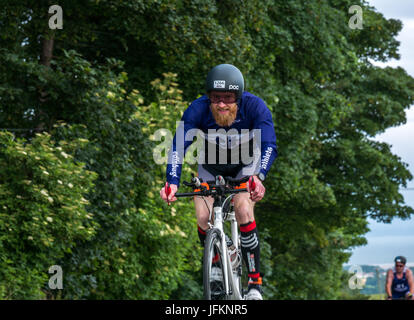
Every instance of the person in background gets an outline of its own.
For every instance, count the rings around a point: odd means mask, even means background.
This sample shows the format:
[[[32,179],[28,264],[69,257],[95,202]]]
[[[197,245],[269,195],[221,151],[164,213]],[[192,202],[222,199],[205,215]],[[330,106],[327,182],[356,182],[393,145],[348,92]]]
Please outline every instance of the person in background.
[[[407,259],[402,256],[398,256],[394,260],[395,262],[395,266],[387,271],[386,283],[385,288],[387,295],[387,300],[397,300],[401,299],[414,300],[413,295],[414,287],[414,283],[412,271],[408,268],[406,266]]]

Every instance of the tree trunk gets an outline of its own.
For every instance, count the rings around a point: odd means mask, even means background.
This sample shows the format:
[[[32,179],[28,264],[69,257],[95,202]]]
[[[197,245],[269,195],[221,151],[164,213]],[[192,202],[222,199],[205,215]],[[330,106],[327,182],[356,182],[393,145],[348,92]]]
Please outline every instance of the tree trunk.
[[[54,34],[51,34],[51,35],[50,39],[44,38],[43,40],[41,57],[40,62],[43,65],[50,67],[51,61],[53,55],[54,39]]]
[[[50,68],[53,55],[54,41],[54,34],[52,33],[49,38],[44,38],[42,42],[42,51],[40,57],[40,64]],[[36,127],[36,131],[39,132],[43,131],[47,126],[50,130],[50,122],[48,126],[47,120],[49,117],[47,113],[42,110],[42,104],[46,102],[48,94],[42,87],[39,91],[39,98],[40,104],[38,110],[38,116],[39,122]]]

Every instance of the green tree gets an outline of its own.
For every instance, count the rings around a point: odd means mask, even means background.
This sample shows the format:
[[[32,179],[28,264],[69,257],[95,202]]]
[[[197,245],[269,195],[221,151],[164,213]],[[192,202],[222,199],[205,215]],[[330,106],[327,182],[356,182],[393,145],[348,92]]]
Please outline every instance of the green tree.
[[[59,264],[63,256],[76,248],[78,242],[86,241],[94,236],[98,227],[93,215],[87,208],[89,202],[85,197],[92,188],[96,174],[85,169],[85,164],[73,161],[73,152],[88,141],[80,139],[57,142],[52,140],[49,134],[39,134],[29,143],[23,139],[16,139],[10,132],[0,132],[0,265],[0,299],[43,299],[49,289],[46,285],[49,277],[48,272],[50,266]]]

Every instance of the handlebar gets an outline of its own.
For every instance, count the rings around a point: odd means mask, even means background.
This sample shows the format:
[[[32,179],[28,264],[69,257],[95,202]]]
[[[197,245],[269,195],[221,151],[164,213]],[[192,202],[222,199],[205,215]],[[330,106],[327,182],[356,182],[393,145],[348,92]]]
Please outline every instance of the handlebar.
[[[245,182],[249,181],[250,189],[254,189],[255,187],[254,180],[249,176],[239,179],[235,179],[228,177],[216,176],[216,181],[208,181],[204,182],[208,185],[208,188],[202,184],[203,180],[193,176],[192,182],[183,182],[183,184],[194,189],[199,189],[201,190],[196,192],[180,193],[176,193],[174,197],[189,197],[198,195],[199,196],[219,196],[229,194],[234,194],[248,191],[248,188],[237,189],[233,188]],[[171,190],[170,186],[166,183],[165,187],[167,198]]]
[[[202,196],[222,195],[229,194],[233,194],[237,193],[246,192],[248,191],[247,188],[242,188],[244,189],[227,189],[223,191],[219,192],[215,189],[213,189],[202,191],[186,193],[177,193],[176,192],[175,197],[179,198],[180,197]]]

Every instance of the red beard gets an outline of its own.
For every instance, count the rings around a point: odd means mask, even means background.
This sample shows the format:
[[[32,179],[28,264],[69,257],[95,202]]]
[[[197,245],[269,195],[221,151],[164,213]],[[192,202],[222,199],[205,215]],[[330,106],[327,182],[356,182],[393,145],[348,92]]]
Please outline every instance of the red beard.
[[[219,104],[211,104],[210,107],[211,110],[214,118],[217,124],[222,127],[229,127],[235,121],[237,114],[237,105],[238,104],[234,103],[225,106],[222,108],[217,105]],[[225,112],[221,112],[219,111],[224,111],[225,109]]]

